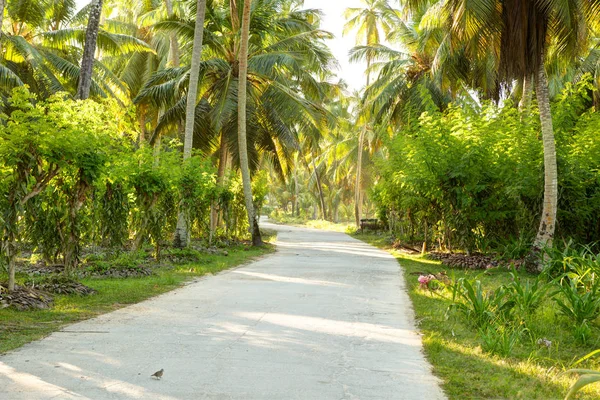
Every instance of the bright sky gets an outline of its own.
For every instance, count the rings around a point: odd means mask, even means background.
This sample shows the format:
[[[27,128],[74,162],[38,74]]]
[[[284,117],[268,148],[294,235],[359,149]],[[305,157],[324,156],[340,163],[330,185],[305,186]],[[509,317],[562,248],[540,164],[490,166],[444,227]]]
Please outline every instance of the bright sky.
[[[330,32],[336,36],[329,44],[340,65],[340,70],[338,74],[349,86],[349,90],[358,90],[364,86],[366,82],[366,78],[364,72],[367,65],[359,64],[350,64],[348,60],[348,54],[351,48],[355,46],[355,33],[352,32],[345,36],[342,35],[345,22],[343,15],[346,8],[357,7],[365,7],[360,0],[304,0],[304,8],[309,9],[320,9],[325,14],[322,25],[322,29]]]
[[[366,79],[364,73],[366,65],[362,64],[350,64],[348,61],[348,54],[350,50],[355,44],[355,37],[354,33],[349,33],[345,38],[342,34],[345,21],[343,15],[346,8],[353,7],[362,7],[361,0],[304,0],[304,8],[309,9],[320,9],[325,14],[322,26],[322,29],[332,33],[336,36],[329,44],[335,56],[339,61],[340,67],[338,74],[349,86],[349,90],[358,90],[364,86]],[[76,0],[79,9],[90,2],[90,0]]]

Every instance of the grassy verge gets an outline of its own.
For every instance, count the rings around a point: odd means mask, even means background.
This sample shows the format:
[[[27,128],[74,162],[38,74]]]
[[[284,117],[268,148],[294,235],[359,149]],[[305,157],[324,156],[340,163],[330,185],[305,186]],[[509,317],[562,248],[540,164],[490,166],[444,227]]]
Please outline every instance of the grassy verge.
[[[208,254],[199,261],[170,268],[165,267],[155,270],[155,275],[136,278],[95,278],[83,279],[82,283],[97,290],[97,294],[84,297],[75,295],[63,296],[56,296],[54,307],[48,310],[18,311],[11,309],[0,310],[0,354],[19,347],[26,343],[42,338],[68,324],[80,321],[136,303],[179,287],[188,280],[208,274],[213,274],[242,264],[260,256],[274,251],[274,247],[268,244],[262,248],[246,248],[240,245],[227,247],[228,256]],[[0,281],[4,277],[0,273]]]
[[[483,339],[476,329],[462,315],[447,311],[452,302],[449,290],[434,292],[420,288],[417,279],[420,274],[435,274],[445,270],[451,278],[469,277],[479,279],[487,292],[511,281],[511,276],[506,270],[472,271],[450,270],[435,262],[416,256],[410,256],[391,250],[384,237],[360,234],[355,237],[378,247],[388,250],[398,259],[407,282],[409,294],[413,304],[418,325],[422,333],[425,352],[434,369],[434,373],[444,381],[443,388],[450,399],[563,399],[575,377],[560,374],[571,367],[574,361],[600,347],[599,328],[595,320],[592,336],[585,345],[578,342],[573,333],[573,324],[566,318],[556,314],[556,305],[547,297],[527,325],[509,356],[493,355],[482,350]],[[582,399],[600,399],[600,384],[588,386],[577,398]],[[600,370],[600,362],[596,358],[577,367]],[[552,341],[551,347],[540,346],[537,342],[541,337]],[[521,279],[534,279],[532,275],[521,273]]]
[[[289,225],[319,229],[330,231],[341,232],[346,232],[355,225],[349,222],[335,223],[329,221],[323,220],[309,220],[298,217],[293,217],[286,215],[280,215],[278,216],[270,216],[269,219],[270,222],[279,223]]]

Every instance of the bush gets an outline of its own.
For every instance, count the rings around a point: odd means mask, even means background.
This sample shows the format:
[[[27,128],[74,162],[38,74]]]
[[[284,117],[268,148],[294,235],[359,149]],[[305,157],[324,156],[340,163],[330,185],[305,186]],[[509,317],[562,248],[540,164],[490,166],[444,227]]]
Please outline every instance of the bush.
[[[572,278],[567,281],[563,281],[558,290],[553,295],[553,299],[559,307],[561,313],[571,319],[577,326],[581,326],[596,319],[600,314],[600,281],[596,280],[590,288],[580,284],[579,279]]]
[[[553,247],[545,249],[545,261],[543,271],[549,278],[556,278],[564,276],[575,277],[582,277],[589,274],[600,274],[600,254],[596,254],[593,250],[592,246],[577,245],[571,240],[560,244],[560,243]]]
[[[544,278],[538,277],[532,281],[528,280],[524,281],[514,271],[510,273],[513,280],[507,287],[511,300],[513,301],[519,317],[522,319],[526,319],[532,316],[533,314],[543,301],[545,299],[548,287],[542,280]]]
[[[405,241],[426,240],[443,248],[485,251],[499,250],[505,259],[521,258],[526,254],[539,222],[543,190],[543,151],[539,137],[539,118],[535,112],[524,118],[509,101],[500,108],[493,103],[452,105],[442,112],[430,110],[411,120],[388,142],[389,157],[380,161],[378,165],[382,178],[371,193],[380,215],[394,216],[392,226],[396,234]],[[587,243],[600,240],[600,225],[597,217],[600,213],[600,141],[597,136],[600,126],[600,114],[589,108],[590,79],[585,77],[576,86],[568,86],[553,105],[556,134],[560,192],[556,238],[573,238],[576,242]]]
[[[494,354],[504,357],[510,356],[515,346],[518,342],[524,330],[521,329],[516,329],[506,325],[493,324],[480,328],[478,332],[482,342],[482,350]]]
[[[502,286],[495,290],[485,294],[480,280],[471,281],[464,278],[461,278],[449,285],[451,290],[453,303],[450,307],[456,309],[464,315],[469,322],[479,328],[484,327],[499,319],[505,320],[516,303],[510,298],[506,289]]]

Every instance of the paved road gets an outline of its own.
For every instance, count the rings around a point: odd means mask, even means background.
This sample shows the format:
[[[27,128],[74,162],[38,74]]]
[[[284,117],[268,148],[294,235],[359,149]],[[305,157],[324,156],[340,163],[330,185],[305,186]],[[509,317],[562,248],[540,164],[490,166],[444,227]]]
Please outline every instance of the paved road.
[[[279,230],[277,253],[244,267],[206,278],[164,295],[66,328],[46,338],[0,357],[0,399],[12,400],[57,399],[283,399],[378,399],[399,399],[432,400],[445,398],[423,355],[420,338],[415,332],[410,304],[396,261],[388,254],[343,234],[283,226],[268,226]],[[151,379],[150,374],[162,367],[165,371],[162,381]]]

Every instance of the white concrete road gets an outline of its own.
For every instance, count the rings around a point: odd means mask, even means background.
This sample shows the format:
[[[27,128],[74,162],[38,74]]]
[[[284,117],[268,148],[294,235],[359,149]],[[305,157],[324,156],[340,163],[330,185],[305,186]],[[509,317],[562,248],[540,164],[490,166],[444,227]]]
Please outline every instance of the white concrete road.
[[[159,297],[77,324],[0,357],[0,400],[68,399],[238,399],[242,400],[267,399],[403,399],[426,400],[445,398],[422,353],[420,336],[415,331],[411,307],[397,262],[388,254],[343,234],[283,226],[268,225],[279,231],[277,253],[246,266],[205,278]],[[150,375],[163,367],[165,371],[162,380],[151,379]]]

